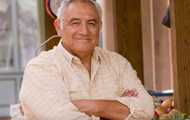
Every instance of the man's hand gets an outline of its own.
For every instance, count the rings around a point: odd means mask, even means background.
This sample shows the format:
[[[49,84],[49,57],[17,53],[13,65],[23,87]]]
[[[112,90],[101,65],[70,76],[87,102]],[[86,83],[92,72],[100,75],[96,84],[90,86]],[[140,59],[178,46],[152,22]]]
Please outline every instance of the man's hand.
[[[137,97],[138,95],[138,93],[136,89],[133,89],[129,90],[131,89],[126,89],[122,95],[122,97],[128,96],[126,97]]]

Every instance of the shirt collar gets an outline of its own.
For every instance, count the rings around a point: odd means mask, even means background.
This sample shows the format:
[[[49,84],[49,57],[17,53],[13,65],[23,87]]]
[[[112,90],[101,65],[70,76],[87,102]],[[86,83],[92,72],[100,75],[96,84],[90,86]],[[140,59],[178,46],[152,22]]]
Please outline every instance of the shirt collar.
[[[100,62],[101,58],[100,53],[98,51],[98,47],[95,47],[93,55],[93,59],[96,59],[94,60]]]
[[[79,58],[73,55],[66,50],[62,44],[62,41],[64,40],[61,39],[57,47],[61,52],[66,59],[69,63],[72,63],[73,59],[79,60]],[[101,57],[97,49],[98,49],[97,46],[94,50],[92,58],[93,59],[98,62],[100,62],[101,58]]]
[[[57,47],[61,52],[61,53],[66,59],[69,63],[71,63],[73,58],[75,57],[70,53],[63,47],[62,42],[64,40],[61,39]]]

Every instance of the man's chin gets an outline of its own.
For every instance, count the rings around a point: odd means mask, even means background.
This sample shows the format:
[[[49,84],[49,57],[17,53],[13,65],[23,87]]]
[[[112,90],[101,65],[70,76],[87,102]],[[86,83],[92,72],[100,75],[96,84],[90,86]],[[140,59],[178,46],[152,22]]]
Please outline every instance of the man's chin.
[[[78,51],[84,51],[88,52],[89,51],[93,51],[95,47],[96,46],[89,45],[91,46],[85,45],[79,45],[74,48]]]
[[[84,53],[89,54],[93,53],[94,49],[95,48],[81,47],[83,48],[78,48],[74,50],[79,53]]]

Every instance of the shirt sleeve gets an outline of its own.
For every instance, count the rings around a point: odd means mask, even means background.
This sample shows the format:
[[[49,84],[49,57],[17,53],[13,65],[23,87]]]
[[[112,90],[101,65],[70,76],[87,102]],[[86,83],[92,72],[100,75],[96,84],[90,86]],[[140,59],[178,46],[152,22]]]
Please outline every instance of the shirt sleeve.
[[[22,104],[26,105],[29,109],[30,113],[27,113],[27,110],[25,116],[28,120],[64,120],[62,119],[69,120],[92,120],[89,116],[84,113],[82,113],[74,106],[70,100],[68,91],[62,77],[59,72],[54,65],[34,64],[29,64],[26,68],[24,74],[23,81],[20,94],[20,98],[21,104]]]
[[[136,71],[135,71],[127,60],[123,60],[120,66],[120,72],[121,70],[119,77],[120,75],[121,84],[123,93],[126,90],[131,90],[135,89],[137,91],[138,95],[133,97],[123,96],[116,98],[119,102],[129,107],[130,111],[130,113],[128,117],[124,120],[151,120],[152,117],[153,119],[154,111],[153,98],[149,95],[141,83],[137,76]]]

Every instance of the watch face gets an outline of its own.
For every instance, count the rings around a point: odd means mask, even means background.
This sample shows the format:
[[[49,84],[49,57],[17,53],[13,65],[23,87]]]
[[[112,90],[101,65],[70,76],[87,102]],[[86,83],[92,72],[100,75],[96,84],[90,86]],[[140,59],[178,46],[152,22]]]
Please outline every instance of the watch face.
[[[57,16],[56,16],[58,8],[60,7],[61,3],[63,0],[46,0],[46,9],[48,13],[51,17],[55,19]]]

